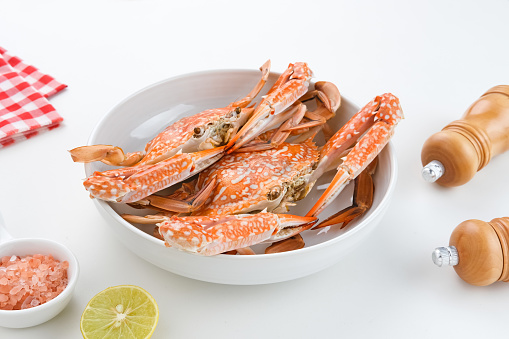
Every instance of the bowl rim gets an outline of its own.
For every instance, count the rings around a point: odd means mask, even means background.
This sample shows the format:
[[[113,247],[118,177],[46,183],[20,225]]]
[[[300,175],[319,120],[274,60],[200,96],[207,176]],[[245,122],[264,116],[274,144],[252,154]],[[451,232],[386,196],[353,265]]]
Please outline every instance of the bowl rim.
[[[291,256],[318,250],[322,248],[335,245],[335,243],[348,238],[359,232],[363,229],[369,226],[370,222],[383,210],[385,205],[388,205],[396,184],[398,172],[397,161],[392,141],[389,141],[383,150],[387,149],[391,173],[389,180],[388,187],[376,209],[368,216],[353,228],[333,238],[311,246],[292,251],[267,254],[245,255],[231,255],[221,254],[205,257],[207,258],[219,260],[241,260],[245,261],[254,260],[267,260],[271,258]],[[259,74],[259,70],[247,69],[214,69],[181,74],[161,80],[144,87],[128,96],[114,106],[104,115],[100,119],[92,131],[87,141],[87,145],[91,145],[99,129],[108,117],[127,102],[145,92],[169,82],[173,82],[184,78],[216,74],[231,73],[254,73]],[[93,199],[96,206],[101,208],[111,216],[118,222],[129,230],[158,246],[164,246],[164,241],[156,238],[146,233],[120,217],[106,201],[97,199]],[[347,97],[342,94],[341,98],[359,111],[360,107]],[[187,254],[206,258],[198,254],[185,252],[174,248],[167,248],[167,250],[183,252]],[[85,175],[88,167],[92,164],[84,164]],[[269,74],[278,76],[282,73],[276,72],[272,72]]]

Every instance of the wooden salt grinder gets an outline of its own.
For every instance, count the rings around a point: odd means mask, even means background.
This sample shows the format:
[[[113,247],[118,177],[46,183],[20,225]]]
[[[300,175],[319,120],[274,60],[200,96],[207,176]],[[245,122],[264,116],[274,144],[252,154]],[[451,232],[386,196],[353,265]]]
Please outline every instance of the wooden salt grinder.
[[[421,160],[424,167],[422,171],[423,178],[427,181],[434,182],[447,187],[462,185],[466,183],[481,169],[488,164],[492,157],[509,150],[509,85],[500,85],[490,89],[469,107],[461,119],[452,122],[446,126],[439,132],[434,134],[424,143],[421,154]]]
[[[493,219],[489,222],[474,219],[465,221],[458,225],[451,235],[448,247],[440,247],[435,250],[432,255],[432,259],[437,266],[448,265],[454,266],[456,273],[465,281],[473,285],[480,286],[489,285],[497,281],[509,282],[509,217],[505,217]]]

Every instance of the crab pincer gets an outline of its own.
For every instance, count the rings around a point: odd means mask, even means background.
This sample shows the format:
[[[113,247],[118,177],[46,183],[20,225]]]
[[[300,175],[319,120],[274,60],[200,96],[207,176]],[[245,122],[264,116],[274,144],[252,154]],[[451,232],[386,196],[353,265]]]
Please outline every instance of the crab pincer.
[[[198,173],[209,166],[223,156],[224,152],[224,145],[213,149],[192,153],[181,153],[152,165],[138,166],[135,168],[130,167],[101,172],[96,173],[85,180],[84,185],[91,195],[93,197],[108,201],[127,203],[134,202],[144,198],[155,192],[162,190],[186,179]]]
[[[337,197],[345,186],[362,172],[384,148],[393,134],[395,126],[403,117],[399,99],[392,94],[387,93],[375,98],[357,113],[326,143],[321,152],[319,163],[311,179],[318,178],[322,174],[337,167],[337,172],[331,183],[316,203],[306,215],[311,216],[317,216]],[[357,141],[355,145],[341,163],[341,155]]]
[[[289,65],[286,71],[282,74],[257,107],[250,118],[238,133],[230,141],[226,147],[227,153],[231,153],[248,143],[257,136],[279,125],[290,118],[290,114],[284,114],[286,109],[290,107],[298,99],[308,92],[309,83],[312,77],[312,72],[306,63],[299,62]]]

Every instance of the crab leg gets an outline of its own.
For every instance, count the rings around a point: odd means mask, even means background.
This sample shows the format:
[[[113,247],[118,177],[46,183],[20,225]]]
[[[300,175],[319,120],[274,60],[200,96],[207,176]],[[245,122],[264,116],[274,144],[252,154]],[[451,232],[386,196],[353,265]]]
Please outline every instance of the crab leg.
[[[122,214],[121,217],[125,220],[132,223],[147,224],[156,224],[162,222],[163,222],[168,219],[171,215],[165,213],[161,213],[161,214],[142,216],[133,215],[129,214]]]
[[[232,107],[239,107],[243,108],[247,107],[258,94],[264,86],[269,75],[271,63],[269,58],[260,68],[261,73],[262,71],[262,77],[250,93],[248,93],[243,99],[236,101],[229,105]]]
[[[315,98],[316,97],[323,103],[330,113],[334,114],[341,104],[341,96],[339,91],[333,83],[325,81],[320,81],[315,83],[315,90],[308,92],[300,98],[300,101],[304,102]]]
[[[224,150],[224,146],[212,149],[193,153],[184,153],[178,154],[170,158],[152,165],[138,166],[135,168],[127,168],[96,173],[85,180],[84,185],[93,197],[108,201],[128,203],[137,201],[146,197],[153,193],[168,187],[184,180],[204,169],[222,157]]]
[[[294,127],[299,126],[300,122],[305,116],[307,109],[305,105],[301,103],[298,103],[289,108],[287,112],[290,118],[283,123],[277,130],[271,130],[246,144],[237,150],[237,152],[249,152],[262,151],[277,147],[285,141],[291,133],[290,129]],[[264,141],[264,137],[269,140]]]
[[[354,219],[365,213],[370,209],[373,203],[374,186],[372,176],[376,169],[378,161],[376,157],[355,179],[355,185],[352,206],[346,208],[336,213],[315,226],[313,229],[321,228],[338,224],[342,224],[340,228],[343,229]]]
[[[310,180],[315,180],[323,173],[334,168],[340,160],[339,154],[352,145],[359,136],[364,135],[357,143],[348,154],[344,162],[337,167],[338,172],[329,186],[317,202],[306,215],[309,216],[317,216],[329,203],[335,199],[347,184],[358,176],[367,165],[377,156],[387,143],[392,135],[396,124],[404,117],[398,99],[389,92],[377,97],[362,109],[328,141],[322,150],[320,161]]]
[[[138,201],[128,204],[132,207],[137,208],[154,208],[158,210],[169,211],[179,213],[189,213],[201,208],[208,198],[209,198],[216,186],[216,180],[214,177],[210,182],[205,185],[197,194],[190,194],[184,199],[180,199],[183,192],[177,192],[176,196],[172,195],[170,196],[150,195]]]
[[[172,217],[158,224],[160,234],[164,239],[167,246],[175,247],[181,250],[208,256],[218,254],[239,248],[244,248],[261,242],[279,240],[292,236],[295,232],[299,233],[303,229],[310,229],[318,219],[313,217],[304,217],[282,214],[275,214],[263,212],[253,215],[249,214],[214,217],[189,216],[185,217]]]
[[[101,161],[107,165],[118,166],[131,166],[142,160],[144,156],[144,152],[124,153],[122,149],[118,147],[110,145],[104,145],[100,144],[100,145],[83,146],[75,148],[69,151],[74,162],[83,162],[85,163],[97,161]]]
[[[248,121],[237,134],[227,145],[227,153],[233,152],[264,132],[285,121],[287,117],[282,118],[280,114],[284,111],[298,99],[308,91],[309,82],[312,76],[312,72],[308,67],[306,63],[299,62],[289,65],[287,69],[280,77],[255,110]]]

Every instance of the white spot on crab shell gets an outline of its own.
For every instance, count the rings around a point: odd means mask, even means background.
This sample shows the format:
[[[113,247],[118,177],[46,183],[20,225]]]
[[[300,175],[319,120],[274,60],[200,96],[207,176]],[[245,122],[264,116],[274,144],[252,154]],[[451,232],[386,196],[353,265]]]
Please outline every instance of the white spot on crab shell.
[[[240,175],[236,178],[232,180],[231,179],[231,184],[236,184],[238,183],[246,177],[246,174],[242,175]]]
[[[236,195],[231,195],[230,199],[231,198],[232,199],[236,199]]]

